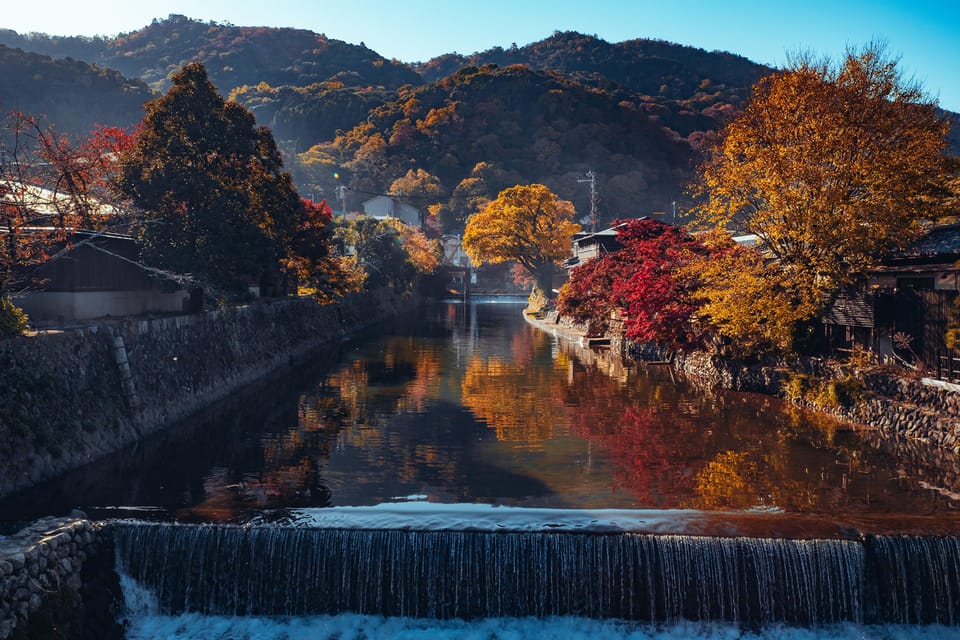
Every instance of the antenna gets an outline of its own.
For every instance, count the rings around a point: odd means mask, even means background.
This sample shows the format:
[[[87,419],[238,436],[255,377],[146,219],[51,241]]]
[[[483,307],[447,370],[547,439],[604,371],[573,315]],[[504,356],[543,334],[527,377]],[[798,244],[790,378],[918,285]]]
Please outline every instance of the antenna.
[[[597,218],[596,214],[597,204],[597,195],[595,187],[595,175],[592,170],[588,170],[585,179],[577,179],[578,183],[590,182],[590,201],[591,205],[590,214],[591,233],[596,233],[597,229]]]

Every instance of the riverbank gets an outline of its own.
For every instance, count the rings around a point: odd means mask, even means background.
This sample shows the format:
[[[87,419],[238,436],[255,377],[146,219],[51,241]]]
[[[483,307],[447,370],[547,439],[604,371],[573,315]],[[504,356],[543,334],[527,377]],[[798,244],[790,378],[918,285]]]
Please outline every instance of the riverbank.
[[[876,433],[879,437],[896,443],[913,442],[935,450],[942,464],[955,467],[960,460],[960,387],[938,381],[877,368],[861,368],[824,359],[799,360],[791,365],[744,364],[701,352],[670,354],[665,351],[626,341],[614,335],[608,342],[610,354],[622,361],[648,365],[654,363],[668,367],[673,375],[703,386],[770,395],[787,400],[801,407],[857,424]],[[583,347],[588,347],[591,342],[582,328],[566,322],[557,323],[555,314],[539,317],[525,313],[524,317],[534,326]],[[960,486],[960,471],[954,470],[956,483],[950,484]]]
[[[360,296],[352,296],[335,305],[320,305],[310,298],[290,298],[187,315],[151,319],[129,318],[104,321],[77,329],[17,337],[0,342],[0,386],[5,395],[0,414],[0,498],[99,459],[210,406],[242,388],[310,357],[315,352],[400,313],[416,301],[383,290]]]

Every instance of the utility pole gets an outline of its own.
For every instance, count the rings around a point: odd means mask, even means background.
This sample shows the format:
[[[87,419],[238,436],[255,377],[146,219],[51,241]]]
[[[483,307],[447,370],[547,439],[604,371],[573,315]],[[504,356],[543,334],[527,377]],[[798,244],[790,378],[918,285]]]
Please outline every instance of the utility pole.
[[[337,190],[337,194],[341,202],[341,214],[346,217],[346,207],[345,202],[346,198],[347,186],[343,185],[339,185],[336,189]]]
[[[586,174],[586,179],[578,179],[578,183],[589,182],[591,195],[590,198],[591,206],[590,215],[591,233],[596,233],[597,229],[597,219],[596,215],[597,203],[597,196],[595,186],[595,173],[590,169]]]

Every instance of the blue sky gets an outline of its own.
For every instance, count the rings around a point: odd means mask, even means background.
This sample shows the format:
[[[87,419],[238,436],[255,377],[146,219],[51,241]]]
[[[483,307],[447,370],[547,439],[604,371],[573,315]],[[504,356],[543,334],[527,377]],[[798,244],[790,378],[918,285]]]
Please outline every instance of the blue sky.
[[[446,52],[472,53],[495,46],[523,45],[546,37],[557,30],[573,30],[598,36],[611,42],[637,38],[657,38],[711,50],[729,51],[766,64],[783,66],[789,53],[807,50],[839,59],[848,46],[857,47],[877,38],[886,41],[890,53],[900,58],[902,71],[918,80],[943,107],[960,113],[960,2],[944,0],[807,0],[802,2],[739,0],[550,0],[487,0],[471,3],[454,0],[340,0],[157,0],[141,3],[128,0],[95,0],[91,2],[39,0],[0,14],[0,26],[21,32],[40,31],[56,35],[110,35],[135,30],[171,13],[240,26],[283,26],[305,28],[351,43],[363,43],[383,56],[408,62],[425,60]]]

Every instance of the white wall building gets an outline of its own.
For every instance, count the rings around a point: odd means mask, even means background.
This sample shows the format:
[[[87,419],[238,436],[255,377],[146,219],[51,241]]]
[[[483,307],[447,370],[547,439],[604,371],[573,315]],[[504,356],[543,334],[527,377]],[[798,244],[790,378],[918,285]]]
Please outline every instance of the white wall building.
[[[378,195],[362,203],[363,210],[365,215],[378,219],[384,219],[390,217],[399,219],[407,225],[411,227],[415,227],[419,228],[421,224],[420,214],[419,210],[414,207],[389,196],[382,195]]]

